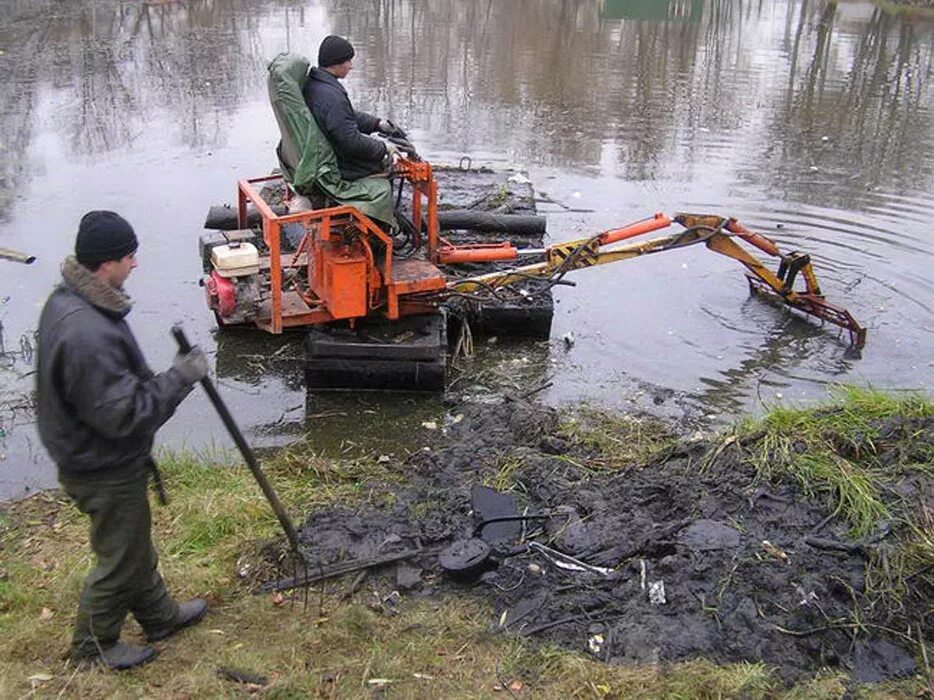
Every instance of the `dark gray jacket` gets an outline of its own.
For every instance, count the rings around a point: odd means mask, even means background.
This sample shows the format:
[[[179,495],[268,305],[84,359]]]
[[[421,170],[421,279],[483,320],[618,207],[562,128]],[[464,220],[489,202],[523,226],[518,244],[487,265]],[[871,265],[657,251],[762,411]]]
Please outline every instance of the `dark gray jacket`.
[[[68,258],[62,266],[63,280],[50,296],[41,313],[38,332],[37,369],[37,413],[39,434],[43,443],[63,474],[71,476],[104,470],[124,469],[136,465],[150,453],[155,432],[172,414],[191,388],[175,368],[157,375],[150,370],[125,320],[130,308],[129,299],[124,293],[99,280],[73,258]]]
[[[378,130],[379,117],[354,110],[346,91],[339,80],[325,70],[313,67],[310,71],[303,90],[304,99],[317,123],[333,147],[337,157],[342,179],[354,180],[385,171],[387,151],[385,144],[377,139],[365,136]]]

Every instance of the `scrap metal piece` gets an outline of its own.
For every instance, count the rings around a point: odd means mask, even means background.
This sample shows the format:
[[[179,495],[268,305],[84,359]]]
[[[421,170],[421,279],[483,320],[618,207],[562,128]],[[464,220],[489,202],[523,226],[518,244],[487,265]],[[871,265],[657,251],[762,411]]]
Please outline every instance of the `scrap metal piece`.
[[[288,590],[312,584],[324,580],[341,576],[363,570],[375,568],[412,558],[423,553],[424,549],[412,549],[389,555],[362,561],[343,562],[326,569],[322,567],[314,567],[314,573],[308,573],[288,579],[280,580],[262,585],[256,592],[261,593]]]
[[[468,539],[456,541],[439,554],[439,562],[443,570],[452,576],[459,579],[468,580],[480,575],[490,566],[491,546],[481,539],[476,537]]]
[[[649,589],[649,600],[652,605],[663,605],[667,603],[664,581],[662,580],[651,582]]]
[[[521,532],[521,522],[518,517],[519,513],[514,494],[508,493],[502,493],[492,488],[479,484],[474,484],[471,489],[471,508],[484,526],[474,535],[491,544],[499,542],[516,540]],[[500,518],[510,518],[506,520],[488,521]]]
[[[569,571],[593,573],[604,576],[608,576],[613,573],[613,569],[591,565],[576,558],[536,542],[530,542],[528,546],[530,550],[538,551],[551,561],[557,567]]]

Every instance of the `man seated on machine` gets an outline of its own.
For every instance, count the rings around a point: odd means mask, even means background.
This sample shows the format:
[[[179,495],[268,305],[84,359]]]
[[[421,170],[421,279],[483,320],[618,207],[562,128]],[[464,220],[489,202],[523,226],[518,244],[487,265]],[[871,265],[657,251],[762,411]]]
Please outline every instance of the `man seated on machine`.
[[[392,164],[392,157],[399,152],[398,147],[390,142],[368,136],[376,132],[389,135],[398,130],[391,122],[354,109],[347,93],[339,80],[345,78],[352,68],[352,62],[355,52],[350,42],[340,36],[328,35],[321,43],[318,54],[318,66],[310,69],[303,91],[304,99],[316,122],[335,150],[342,179],[352,181],[374,175],[388,175]]]

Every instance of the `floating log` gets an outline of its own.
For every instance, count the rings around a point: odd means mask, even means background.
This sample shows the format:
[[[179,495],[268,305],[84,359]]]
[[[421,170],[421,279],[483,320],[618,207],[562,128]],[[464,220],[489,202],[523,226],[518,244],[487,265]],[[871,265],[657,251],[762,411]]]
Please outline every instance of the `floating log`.
[[[205,229],[233,231],[240,229],[237,209],[228,205],[215,205],[210,207],[204,225]],[[252,206],[247,207],[247,228],[261,225],[262,221],[260,213]],[[287,213],[287,208],[280,204],[271,207],[276,215],[283,215]]]
[[[443,230],[466,230],[534,236],[543,236],[546,231],[546,217],[534,215],[500,214],[464,209],[466,210],[447,210],[438,212],[439,227]]]
[[[484,232],[530,236],[543,236],[546,231],[546,218],[542,216],[530,215],[495,214],[470,210],[450,210],[437,213],[441,230],[468,230]],[[226,205],[215,205],[210,208],[204,223],[204,228],[214,230],[236,230],[240,228],[236,208]],[[247,207],[247,227],[260,226],[261,216],[254,207]],[[285,205],[275,205],[271,208],[278,216],[287,213]]]

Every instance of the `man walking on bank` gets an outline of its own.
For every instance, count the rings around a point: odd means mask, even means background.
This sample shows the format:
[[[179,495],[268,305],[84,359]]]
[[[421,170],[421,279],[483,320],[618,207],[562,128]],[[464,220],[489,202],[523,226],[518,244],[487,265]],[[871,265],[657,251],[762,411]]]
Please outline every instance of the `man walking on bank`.
[[[71,648],[73,662],[99,662],[112,669],[128,669],[145,663],[157,655],[153,647],[120,643],[120,633],[128,611],[138,620],[149,642],[161,640],[204,617],[208,604],[199,598],[177,605],[168,592],[157,568],[159,562],[151,538],[151,519],[146,487],[153,467],[151,452],[155,433],[208,370],[206,357],[199,348],[176,356],[170,369],[157,375],[150,370],[125,319],[132,305],[122,286],[135,267],[138,242],[130,223],[112,211],[91,211],[81,219],[73,255],[62,264],[62,280],[46,302],[39,321],[37,365],[38,429],[42,441],[57,465],[60,484],[91,521],[90,537],[97,564],[86,579],[81,593]]]

